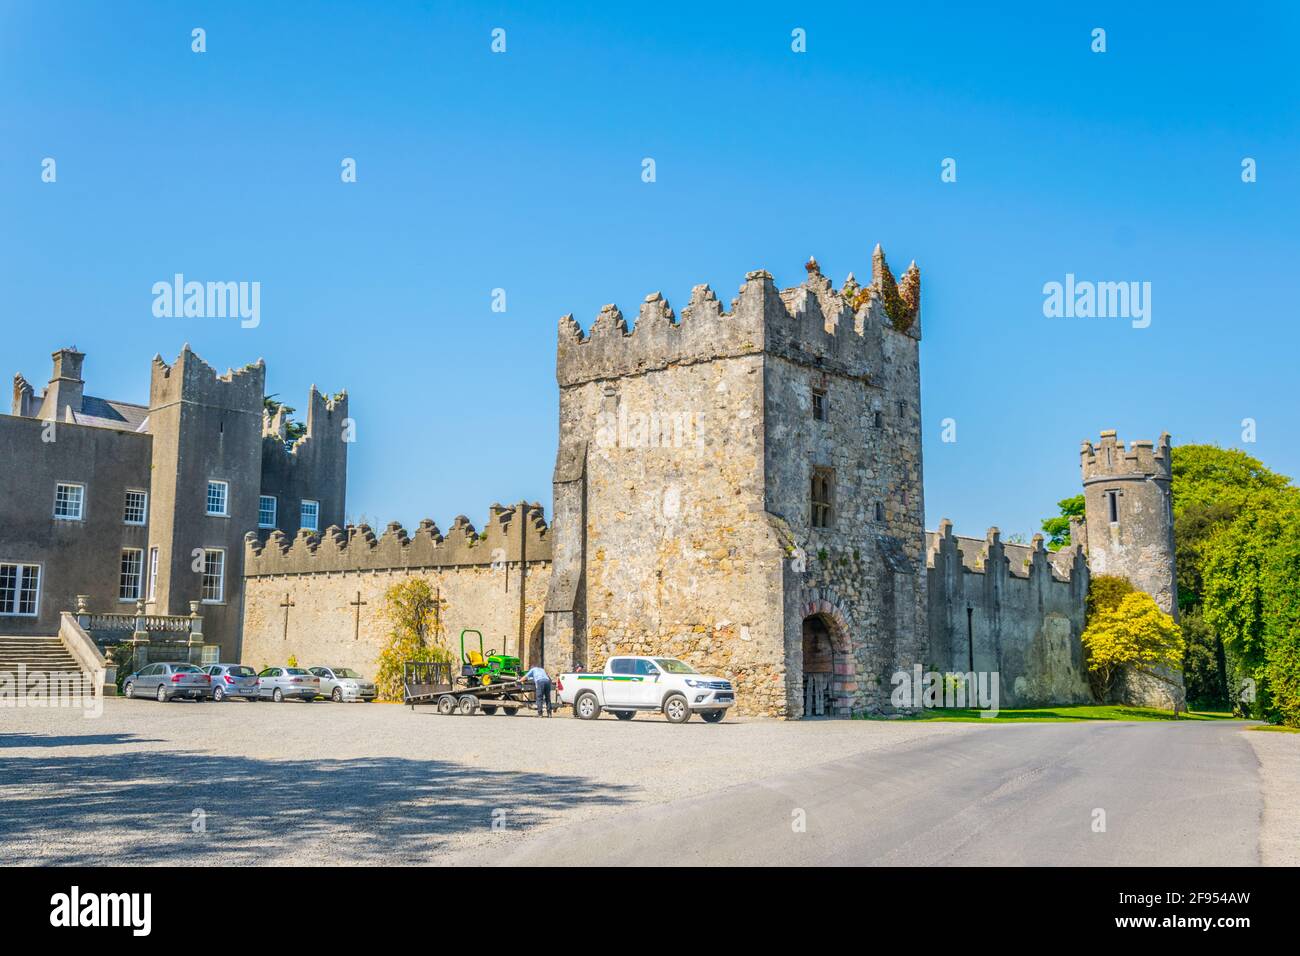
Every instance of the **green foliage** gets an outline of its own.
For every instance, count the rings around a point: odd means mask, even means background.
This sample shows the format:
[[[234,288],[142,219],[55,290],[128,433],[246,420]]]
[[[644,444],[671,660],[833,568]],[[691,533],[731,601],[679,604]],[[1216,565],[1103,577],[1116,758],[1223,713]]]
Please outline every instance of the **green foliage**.
[[[1084,517],[1085,498],[1082,494],[1058,501],[1059,515],[1042,521],[1041,529],[1048,537],[1046,546],[1049,550],[1056,551],[1071,545],[1070,522],[1071,517]]]
[[[1281,490],[1289,486],[1290,479],[1268,469],[1258,460],[1237,449],[1222,449],[1215,445],[1176,445],[1172,450],[1172,494],[1175,519],[1187,508],[1196,505],[1234,505],[1248,499],[1256,492]]]
[[[444,635],[442,621],[446,600],[441,600],[427,580],[414,578],[393,585],[386,592],[384,598],[384,612],[391,626],[388,642],[379,655],[375,681],[379,699],[400,701],[404,698],[403,665],[408,661],[452,661],[454,656],[442,643]]]
[[[1121,671],[1128,668],[1159,677],[1159,668],[1178,669],[1183,661],[1183,641],[1181,630],[1171,617],[1162,611],[1151,596],[1143,592],[1132,591],[1120,598],[1117,605],[1107,605],[1111,593],[1095,601],[1096,613],[1090,617],[1081,639],[1086,655],[1089,675],[1098,699],[1104,701],[1108,698]]]
[[[1116,609],[1124,597],[1135,592],[1136,588],[1127,578],[1119,575],[1103,575],[1093,576],[1090,580],[1086,609],[1088,623],[1099,613]]]
[[[292,416],[296,411],[295,407],[288,406],[277,400],[276,395],[266,395],[264,399],[264,409],[273,418],[279,409],[285,412],[286,432],[286,443],[291,445],[295,443],[306,435],[306,428],[305,424],[293,421]]]

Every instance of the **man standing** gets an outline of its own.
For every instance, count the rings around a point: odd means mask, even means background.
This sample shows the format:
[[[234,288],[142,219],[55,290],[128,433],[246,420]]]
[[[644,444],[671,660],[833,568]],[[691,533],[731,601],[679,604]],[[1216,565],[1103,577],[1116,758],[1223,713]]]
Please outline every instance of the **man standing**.
[[[553,706],[551,698],[551,681],[546,671],[541,666],[534,666],[525,673],[525,678],[534,682],[535,686],[537,713],[539,717],[543,716],[543,707],[545,707],[545,715],[550,717],[553,713]]]

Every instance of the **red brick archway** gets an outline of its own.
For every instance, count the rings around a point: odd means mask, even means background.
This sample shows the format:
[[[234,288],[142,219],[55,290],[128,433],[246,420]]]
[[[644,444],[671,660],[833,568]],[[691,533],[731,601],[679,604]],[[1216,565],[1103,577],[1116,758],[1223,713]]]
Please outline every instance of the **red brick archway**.
[[[802,603],[801,640],[806,653],[814,648],[823,634],[830,644],[830,684],[827,716],[851,717],[853,697],[857,689],[855,665],[847,616],[832,595],[820,591],[806,596]],[[811,674],[821,673],[824,666],[819,659],[804,662],[816,668]],[[813,716],[805,712],[806,694],[800,702],[800,711],[803,716]],[[800,686],[806,688],[809,678],[805,677]]]

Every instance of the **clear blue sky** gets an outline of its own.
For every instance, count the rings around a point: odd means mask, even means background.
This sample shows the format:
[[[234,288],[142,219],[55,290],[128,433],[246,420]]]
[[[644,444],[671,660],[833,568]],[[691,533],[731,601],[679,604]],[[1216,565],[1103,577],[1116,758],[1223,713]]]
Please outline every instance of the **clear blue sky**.
[[[585,326],[611,300],[632,316],[645,293],[660,289],[680,312],[694,283],[707,282],[728,302],[750,269],[769,268],[782,286],[800,282],[810,253],[830,276],[869,275],[870,248],[880,240],[898,272],[914,257],[923,269],[923,403],[928,524],[950,516],[961,533],[1032,532],[1058,499],[1078,490],[1078,441],[1113,426],[1124,436],[1240,444],[1243,417],[1259,422],[1254,454],[1286,474],[1300,474],[1296,392],[1298,257],[1297,16],[1284,5],[997,5],[745,4],[725,11],[702,4],[4,3],[0,7],[0,370],[44,382],[53,348],[74,343],[86,352],[90,393],[145,402],[151,356],[174,357],[185,341],[218,368],[266,358],[270,390],[303,409],[308,386],[349,390],[359,430],[351,458],[349,512],[379,523],[467,515],[480,525],[492,500],[549,500],[557,424],[553,350],[557,317],[571,310]],[[260,281],[262,322],[255,330],[224,319],[155,319],[150,286],[179,272],[196,279]],[[1152,326],[1138,331],[1122,319],[1045,319],[1041,286],[1064,277],[1152,282]],[[358,183],[340,183],[342,157],[357,159]],[[1241,183],[1241,159],[1257,159],[1259,182]],[[1090,53],[1092,28],[1106,28],[1108,52]],[[939,422],[956,418],[958,442],[942,444]],[[490,53],[492,28],[507,30],[507,53]],[[57,159],[57,183],[40,182],[42,158]],[[207,53],[191,53],[191,28],[207,30]],[[940,183],[943,158],[957,159],[958,182]],[[641,182],[641,158],[657,160],[657,183]],[[807,30],[807,53],[790,51],[793,28]],[[508,312],[490,311],[494,287],[507,290]]]

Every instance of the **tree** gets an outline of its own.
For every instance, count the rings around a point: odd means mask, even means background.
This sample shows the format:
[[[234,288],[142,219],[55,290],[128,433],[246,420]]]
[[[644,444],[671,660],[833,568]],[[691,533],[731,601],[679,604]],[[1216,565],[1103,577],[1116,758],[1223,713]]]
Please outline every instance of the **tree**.
[[[1143,592],[1133,591],[1122,597],[1117,605],[1101,608],[1089,622],[1081,638],[1087,657],[1087,666],[1094,690],[1100,700],[1108,699],[1121,672],[1130,669],[1162,679],[1159,669],[1177,670],[1181,665],[1183,657],[1183,641],[1181,631],[1170,615],[1163,612],[1151,596]]]
[[[277,400],[276,394],[264,396],[264,408],[269,416],[273,418],[280,409],[285,413],[286,434],[285,441],[287,445],[293,445],[306,435],[306,425],[292,420],[292,415],[296,412],[295,408],[288,406]]]
[[[1047,548],[1054,551],[1071,546],[1070,519],[1074,517],[1083,517],[1085,508],[1085,498],[1083,493],[1057,502],[1060,515],[1043,520],[1041,530],[1048,535]]]
[[[402,700],[404,696],[403,667],[407,661],[451,661],[453,656],[442,643],[443,636],[442,619],[446,602],[439,597],[426,579],[415,578],[392,585],[386,592],[384,598],[384,612],[391,625],[388,642],[379,655],[376,682],[379,698],[386,700]]]

